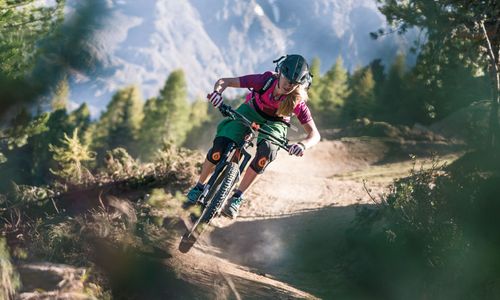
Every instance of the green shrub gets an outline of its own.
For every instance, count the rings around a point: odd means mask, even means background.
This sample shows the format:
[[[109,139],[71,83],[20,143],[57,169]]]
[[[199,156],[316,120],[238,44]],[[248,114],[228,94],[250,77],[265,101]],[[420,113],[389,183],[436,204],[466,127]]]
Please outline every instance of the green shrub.
[[[4,238],[0,238],[0,299],[9,299],[13,298],[17,290],[20,286],[19,276],[16,271],[12,265],[9,252],[7,248],[6,242]]]
[[[84,166],[83,162],[92,161],[95,159],[95,153],[89,150],[88,145],[81,144],[78,134],[78,129],[75,129],[71,137],[64,133],[64,139],[61,140],[64,146],[58,147],[49,144],[49,150],[54,153],[53,157],[59,166],[57,170],[49,170],[64,182],[77,185],[88,182],[92,180],[92,176],[88,169]]]
[[[500,238],[496,230],[500,225],[500,220],[495,216],[500,208],[500,204],[497,199],[500,191],[500,178],[497,174],[474,171],[460,172],[450,172],[448,167],[435,165],[429,170],[413,170],[409,177],[396,180],[388,193],[377,207],[363,207],[358,210],[355,222],[348,232],[349,244],[348,256],[350,260],[346,272],[350,278],[360,289],[373,298],[388,299],[488,299],[500,296]]]
[[[129,154],[125,148],[120,147],[106,152],[105,161],[106,166],[105,171],[109,177],[118,180],[132,177],[133,176],[139,176],[141,170],[139,165],[137,161]]]

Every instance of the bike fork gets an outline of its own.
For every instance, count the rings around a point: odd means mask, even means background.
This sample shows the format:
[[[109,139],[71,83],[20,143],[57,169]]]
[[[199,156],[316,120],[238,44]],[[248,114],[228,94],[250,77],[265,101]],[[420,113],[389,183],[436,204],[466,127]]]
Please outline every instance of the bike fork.
[[[230,143],[226,149],[222,157],[222,158],[216,166],[214,172],[205,186],[203,191],[199,198],[198,198],[197,202],[204,206],[206,205],[206,198],[212,186],[214,185],[217,178],[224,167],[229,157],[234,150],[235,149],[235,145],[234,143]]]
[[[243,146],[240,150],[244,158],[243,159],[239,167],[240,174],[242,174],[246,166],[251,158],[251,155]]]

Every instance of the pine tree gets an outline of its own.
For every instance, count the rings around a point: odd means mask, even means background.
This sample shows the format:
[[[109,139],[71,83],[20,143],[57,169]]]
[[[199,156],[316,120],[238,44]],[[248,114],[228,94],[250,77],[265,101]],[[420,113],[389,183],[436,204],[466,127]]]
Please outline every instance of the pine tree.
[[[375,83],[371,69],[372,68],[361,68],[356,70],[353,74],[350,80],[350,90],[352,91],[348,98],[344,107],[344,117],[348,120],[364,117],[371,118],[375,103]]]
[[[191,123],[191,128],[187,135],[186,139],[183,145],[188,148],[195,149],[207,144],[208,144],[213,137],[212,130],[215,125],[213,125],[213,119],[216,119],[208,113],[210,108],[206,100],[199,99],[191,104],[191,111],[189,119]]]
[[[320,104],[321,114],[320,120],[323,125],[330,126],[339,122],[340,112],[346,100],[350,93],[348,85],[348,75],[347,71],[343,66],[343,61],[341,57],[338,57],[335,63],[329,71],[322,77],[322,87],[320,96],[321,100]]]
[[[63,140],[61,140],[62,146],[58,147],[51,144],[49,145],[49,149],[53,154],[53,159],[59,166],[55,169],[49,169],[52,173],[65,182],[72,184],[80,184],[85,182],[91,175],[89,171],[84,167],[83,163],[87,161],[91,161],[95,159],[95,154],[89,150],[88,146],[82,144],[78,137],[78,129],[75,129],[70,138],[65,132]]]
[[[46,123],[48,130],[40,134],[33,137],[30,141],[30,148],[33,153],[30,166],[33,183],[38,184],[46,184],[51,180],[52,174],[49,170],[55,167],[56,165],[49,150],[49,146],[62,147],[62,140],[65,134],[70,134],[77,128],[81,139],[84,139],[84,136],[90,125],[90,113],[86,104],[82,104],[80,107],[68,115],[65,108],[59,109],[51,112]]]
[[[46,184],[51,178],[50,168],[55,166],[52,156],[49,150],[49,144],[52,144],[56,146],[61,146],[61,140],[65,133],[70,133],[72,129],[68,127],[68,117],[66,109],[58,109],[58,110],[51,112],[48,120],[46,124],[48,130],[39,135],[36,136],[31,140],[30,145],[32,148],[32,153],[31,172],[33,179],[33,183],[38,184]]]
[[[20,0],[12,1],[0,0],[0,62],[0,74],[10,78],[19,78],[26,75],[35,65],[35,61],[39,53],[38,43],[45,37],[51,34],[54,30],[63,20],[65,1],[58,0],[55,4],[49,5],[33,0]],[[37,5],[33,5],[36,1]]]
[[[166,107],[167,114],[166,119],[166,135],[164,139],[171,141],[176,145],[181,145],[184,141],[187,133],[191,128],[192,124],[189,120],[190,108],[187,98],[187,87],[184,72],[181,70],[176,70],[170,74],[166,82],[165,87],[161,90],[158,102],[162,103],[163,102]]]
[[[377,115],[384,120],[394,122],[400,122],[404,121],[400,113],[403,106],[403,100],[406,96],[405,86],[405,78],[406,70],[405,57],[402,53],[396,56],[394,63],[391,66],[381,93],[381,98],[377,99],[380,101],[377,105]]]
[[[144,107],[144,119],[141,126],[140,137],[141,157],[146,160],[151,159],[154,153],[161,148],[162,144],[168,141],[178,145],[184,143],[187,134],[193,125],[190,121],[190,108],[187,99],[187,88],[183,70],[176,70],[171,73],[167,79],[165,85],[157,98],[148,99]]]
[[[112,100],[108,103],[107,108],[94,128],[93,135],[93,149],[97,152],[99,157],[102,157],[107,150],[111,150],[118,147],[124,148],[134,155],[137,153],[137,143],[138,135],[143,116],[143,100],[139,89],[135,86],[131,86],[118,91],[113,97]]]
[[[491,84],[490,88],[491,108],[489,119],[488,146],[494,147],[500,145],[498,136],[499,120],[498,114],[500,102],[500,7],[497,1],[475,1],[453,0],[444,2],[440,1],[414,0],[405,1],[379,0],[380,11],[386,16],[389,25],[395,27],[398,33],[404,33],[413,27],[419,28],[423,34],[424,43],[419,44],[417,63],[420,67],[418,76],[423,79],[424,85],[440,87],[447,78],[446,70],[450,70],[454,74],[462,73],[462,76],[457,76],[456,87],[462,87],[464,82],[459,79],[475,77],[478,71],[489,70]],[[435,107],[439,119],[439,114],[450,110],[444,105],[436,103]],[[456,101],[452,97],[448,97],[446,106],[453,107],[457,103],[462,106],[463,100]],[[478,85],[472,85],[480,94],[483,83]],[[457,68],[457,64],[463,68]],[[378,32],[383,33],[383,29]]]
[[[32,117],[26,109],[22,109],[10,123],[6,129],[0,131],[0,139],[3,141],[0,144],[0,191],[8,187],[12,181],[22,184],[33,184],[33,177],[32,172],[33,162],[33,158],[39,156],[33,154],[33,140],[46,133],[49,129],[47,124],[50,117],[50,113],[45,113],[36,117]]]
[[[165,133],[166,111],[161,110],[157,105],[157,98],[150,98],[145,102],[144,107],[144,118],[141,124],[139,136],[139,144],[138,142],[140,157],[146,160],[150,159],[155,151],[160,147],[162,139]]]
[[[375,100],[378,104],[380,97],[381,99],[382,90],[386,80],[385,67],[382,63],[382,59],[376,59],[371,62],[370,62],[369,66],[373,75],[373,78],[375,82],[375,94],[376,100]]]
[[[0,147],[1,151],[12,150],[24,146],[31,137],[44,133],[48,130],[47,124],[50,117],[50,113],[44,113],[33,118],[29,113],[26,108],[23,107],[15,117],[11,121],[7,129],[0,130],[0,138],[3,142]]]
[[[311,86],[308,92],[309,98],[308,106],[309,106],[311,110],[315,113],[319,110],[320,104],[321,82],[320,63],[320,59],[316,57],[312,61],[310,71],[313,77],[313,81]]]
[[[70,113],[68,117],[68,123],[70,128],[71,126],[71,130],[78,128],[80,136],[80,138],[83,138],[88,130],[90,126],[91,122],[91,116],[90,111],[87,104],[86,103],[82,103],[78,108]]]
[[[69,86],[68,82],[67,77],[64,77],[56,86],[53,95],[51,103],[52,109],[54,111],[60,109],[64,109],[67,107],[69,94]]]

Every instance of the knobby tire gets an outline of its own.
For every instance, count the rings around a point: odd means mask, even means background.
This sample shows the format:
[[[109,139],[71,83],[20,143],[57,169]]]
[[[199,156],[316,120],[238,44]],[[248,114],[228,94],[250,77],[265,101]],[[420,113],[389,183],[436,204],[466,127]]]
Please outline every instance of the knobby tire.
[[[239,167],[237,163],[231,162],[226,167],[224,171],[224,176],[222,181],[216,193],[205,209],[205,213],[201,217],[203,223],[209,224],[223,205],[226,199],[237,180],[239,176]]]
[[[213,186],[207,195],[207,199],[208,203],[198,220],[196,221],[191,230],[185,233],[182,238],[178,249],[183,253],[187,253],[196,242],[197,238],[201,235],[204,230],[206,225],[208,225],[222,206],[231,190],[239,177],[239,165],[233,162],[232,163],[228,163],[219,175]]]

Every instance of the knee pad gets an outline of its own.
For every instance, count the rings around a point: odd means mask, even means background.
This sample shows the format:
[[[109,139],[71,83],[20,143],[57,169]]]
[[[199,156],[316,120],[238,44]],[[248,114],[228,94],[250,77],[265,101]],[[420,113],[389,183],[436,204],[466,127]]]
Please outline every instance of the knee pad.
[[[262,174],[269,163],[273,161],[276,157],[278,149],[279,147],[266,140],[261,140],[258,144],[256,153],[254,158],[251,163],[250,167],[258,174]]]
[[[207,156],[207,160],[214,164],[217,164],[220,160],[222,156],[227,148],[228,144],[232,142],[231,139],[224,137],[216,137],[213,142],[213,144],[212,148],[208,151]]]

